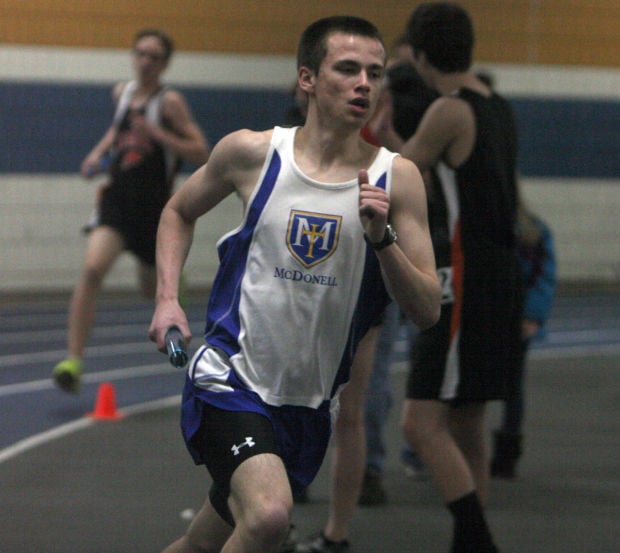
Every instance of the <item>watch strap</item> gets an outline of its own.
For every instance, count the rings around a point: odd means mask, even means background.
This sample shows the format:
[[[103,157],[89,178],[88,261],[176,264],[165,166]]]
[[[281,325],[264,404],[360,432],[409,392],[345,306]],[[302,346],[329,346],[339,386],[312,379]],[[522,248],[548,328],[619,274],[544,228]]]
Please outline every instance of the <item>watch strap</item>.
[[[365,239],[368,244],[376,251],[381,250],[388,246],[392,244],[397,240],[397,236],[394,230],[391,225],[387,224],[385,230],[383,238],[378,242],[373,242],[365,235]]]

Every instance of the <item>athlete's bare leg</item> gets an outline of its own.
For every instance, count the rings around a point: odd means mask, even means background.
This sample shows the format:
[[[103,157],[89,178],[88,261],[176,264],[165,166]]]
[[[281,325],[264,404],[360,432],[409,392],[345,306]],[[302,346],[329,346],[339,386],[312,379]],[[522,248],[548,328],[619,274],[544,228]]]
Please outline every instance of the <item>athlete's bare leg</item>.
[[[119,232],[107,226],[101,226],[96,228],[89,234],[84,263],[71,299],[69,311],[68,336],[68,352],[70,357],[81,359],[86,343],[94,323],[97,297],[101,287],[103,279],[124,249],[124,242]]]
[[[406,399],[403,408],[402,426],[405,439],[413,448],[420,457],[430,472],[445,502],[448,503],[469,493],[475,489],[475,483],[467,460],[458,446],[449,426],[450,407],[445,403],[435,400],[418,400]]]
[[[331,466],[330,500],[328,518],[323,534],[331,540],[340,541],[346,539],[349,525],[356,510],[366,465],[366,438],[364,417],[365,397],[374,361],[376,343],[380,327],[372,327],[360,344],[354,359],[350,379],[340,396],[340,410],[336,421]]]
[[[235,521],[234,530],[215,511],[208,500],[190,525],[186,535],[169,546],[163,553],[277,553],[281,543],[285,540],[289,530],[293,501],[288,478],[280,458],[272,454],[260,454],[245,460],[234,472],[231,481],[231,494],[229,498],[229,505]]]
[[[489,478],[489,464],[485,426],[485,403],[470,403],[451,407],[449,417],[450,429],[469,466],[481,504],[485,506],[488,500]]]
[[[164,549],[162,553],[216,553],[220,552],[222,548],[231,535],[233,528],[216,513],[208,499],[207,499],[192,521],[185,535]]]

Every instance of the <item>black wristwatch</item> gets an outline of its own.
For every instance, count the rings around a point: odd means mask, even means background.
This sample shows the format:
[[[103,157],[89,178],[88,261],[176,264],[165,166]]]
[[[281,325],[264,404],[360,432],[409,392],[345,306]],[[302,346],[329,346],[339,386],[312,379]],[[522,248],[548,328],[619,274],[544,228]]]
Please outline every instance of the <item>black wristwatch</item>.
[[[371,242],[365,234],[366,241],[375,251],[381,250],[390,245],[394,243],[397,239],[397,235],[395,231],[391,225],[387,224],[385,228],[385,232],[383,238],[378,242]]]

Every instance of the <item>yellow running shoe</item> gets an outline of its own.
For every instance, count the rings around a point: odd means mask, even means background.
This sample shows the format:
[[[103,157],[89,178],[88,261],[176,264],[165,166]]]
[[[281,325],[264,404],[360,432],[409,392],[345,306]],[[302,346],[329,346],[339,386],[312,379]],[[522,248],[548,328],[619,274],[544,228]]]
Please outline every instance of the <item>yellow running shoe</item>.
[[[53,370],[52,376],[57,386],[64,391],[71,393],[79,393],[81,386],[82,364],[80,360],[75,358],[69,358],[57,364]]]

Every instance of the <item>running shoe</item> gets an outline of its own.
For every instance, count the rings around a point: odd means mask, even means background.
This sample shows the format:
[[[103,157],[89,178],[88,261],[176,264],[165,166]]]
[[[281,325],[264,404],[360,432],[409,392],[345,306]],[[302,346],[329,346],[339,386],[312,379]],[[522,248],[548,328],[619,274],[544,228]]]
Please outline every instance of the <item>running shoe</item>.
[[[57,386],[64,391],[71,393],[78,393],[81,387],[82,364],[80,360],[75,358],[69,358],[57,364],[53,370],[52,376]]]
[[[413,450],[405,446],[401,452],[401,460],[404,467],[405,475],[409,478],[416,480],[425,480],[429,477],[424,464]]]

